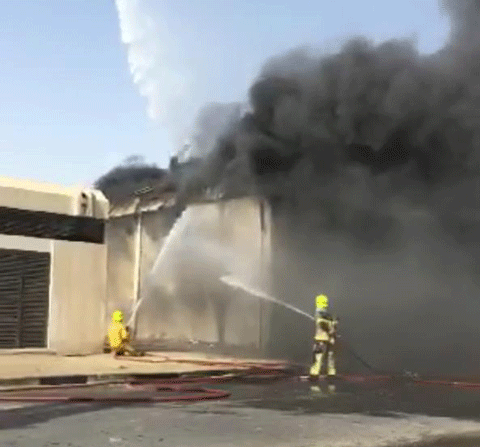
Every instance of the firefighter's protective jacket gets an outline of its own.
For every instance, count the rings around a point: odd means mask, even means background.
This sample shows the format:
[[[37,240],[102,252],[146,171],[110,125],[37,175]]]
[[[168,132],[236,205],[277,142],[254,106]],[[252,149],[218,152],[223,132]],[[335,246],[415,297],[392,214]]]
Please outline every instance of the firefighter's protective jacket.
[[[337,327],[338,320],[330,315],[328,312],[322,311],[317,311],[315,315],[315,342],[322,342],[334,345],[336,337]]]
[[[129,341],[129,334],[126,327],[120,322],[112,322],[109,327],[108,332],[108,337],[110,346],[112,349],[116,349],[120,347]]]

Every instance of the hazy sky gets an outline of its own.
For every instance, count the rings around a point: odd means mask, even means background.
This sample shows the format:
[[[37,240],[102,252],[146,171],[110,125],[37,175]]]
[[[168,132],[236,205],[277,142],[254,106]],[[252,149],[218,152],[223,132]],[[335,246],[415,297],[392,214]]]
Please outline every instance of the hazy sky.
[[[148,160],[166,167],[172,147],[166,128],[147,116],[147,101],[132,81],[127,58],[127,47],[122,43],[115,0],[0,0],[0,153],[3,161],[0,175],[29,178],[66,184],[89,183],[114,165],[133,153],[145,155]],[[339,0],[335,1],[287,0],[174,0],[135,0],[154,24],[156,44],[180,76],[188,80],[189,89],[183,96],[185,117],[190,119],[201,104],[211,101],[230,101],[245,98],[248,87],[266,58],[302,44],[330,46],[345,36],[361,34],[379,41],[391,38],[417,35],[420,49],[425,52],[431,52],[442,46],[448,34],[448,22],[439,10],[436,0],[404,0],[392,3],[384,0]],[[171,85],[162,81],[163,70],[148,71],[158,85]],[[157,108],[163,104],[163,96],[157,100]],[[143,50],[143,56],[148,59],[148,51]]]

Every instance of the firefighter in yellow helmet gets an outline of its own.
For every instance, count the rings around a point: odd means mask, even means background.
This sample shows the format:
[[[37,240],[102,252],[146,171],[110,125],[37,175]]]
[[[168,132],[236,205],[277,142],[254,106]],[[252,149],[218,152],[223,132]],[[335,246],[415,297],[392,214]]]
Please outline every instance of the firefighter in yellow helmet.
[[[130,336],[128,328],[123,324],[123,313],[117,309],[112,315],[112,321],[110,324],[108,331],[108,339],[110,347],[115,356],[127,354],[133,356],[143,355],[143,353],[136,351],[130,344]]]
[[[313,351],[313,363],[310,369],[310,378],[318,378],[326,361],[327,376],[332,377],[336,375],[335,359],[334,354],[334,347],[336,339],[336,335],[338,319],[334,318],[328,311],[328,298],[324,295],[320,295],[316,297],[315,326],[315,331]]]

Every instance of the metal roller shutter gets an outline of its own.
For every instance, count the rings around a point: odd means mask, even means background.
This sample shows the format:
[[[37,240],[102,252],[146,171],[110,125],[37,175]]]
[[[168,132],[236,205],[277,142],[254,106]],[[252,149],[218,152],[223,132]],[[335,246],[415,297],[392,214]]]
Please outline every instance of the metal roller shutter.
[[[46,346],[47,321],[48,317],[50,258],[49,253],[43,253],[0,249],[0,348],[40,348]]]

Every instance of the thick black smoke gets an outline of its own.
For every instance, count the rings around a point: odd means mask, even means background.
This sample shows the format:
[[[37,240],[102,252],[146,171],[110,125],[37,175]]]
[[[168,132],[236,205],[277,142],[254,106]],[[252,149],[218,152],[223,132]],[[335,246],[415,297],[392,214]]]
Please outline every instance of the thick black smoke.
[[[263,71],[261,78],[251,89],[251,100],[255,111],[244,119],[239,129],[226,144],[219,144],[214,159],[226,171],[241,158],[258,184],[282,182],[285,174],[304,178],[306,174],[313,183],[323,183],[325,178],[336,178],[348,167],[357,165],[367,167],[373,177],[387,172],[393,180],[401,170],[405,183],[412,180],[430,184],[457,178],[476,170],[477,164],[480,124],[478,92],[471,91],[470,80],[443,68],[433,57],[422,57],[409,41],[393,41],[375,47],[367,41],[357,40],[348,43],[339,54],[317,61],[304,54],[295,54],[269,63]]]
[[[459,372],[477,369],[477,360],[471,360],[480,334],[480,271],[478,267],[480,227],[478,217],[480,190],[480,3],[476,0],[445,0],[441,4],[452,20],[451,38],[442,50],[432,55],[421,55],[413,42],[396,39],[377,45],[360,38],[348,41],[338,53],[319,58],[300,49],[270,60],[249,92],[253,111],[242,118],[228,137],[219,140],[207,162],[197,187],[216,187],[231,195],[253,193],[269,199],[274,211],[274,262],[273,293],[278,297],[307,310],[313,306],[312,297],[321,291],[332,296],[334,310],[343,315],[343,332],[374,363],[392,368],[418,368],[427,371]],[[290,328],[306,326],[289,314],[272,320],[272,349],[285,356],[288,345],[296,353],[309,349],[310,329],[303,334]]]
[[[200,110],[194,123],[192,131],[185,145],[172,160],[171,169],[179,173],[177,177],[179,181],[179,202],[192,200],[193,196],[201,195],[209,182],[205,182],[206,177],[213,178],[206,171],[210,172],[214,164],[210,162],[211,155],[218,145],[218,141],[225,141],[229,139],[231,134],[236,130],[236,126],[241,117],[242,103],[211,103],[205,106]]]
[[[399,194],[418,198],[420,189],[425,199],[433,193],[468,176],[477,176],[480,150],[480,49],[479,3],[474,0],[452,1],[441,4],[452,18],[452,37],[444,49],[433,55],[420,55],[413,41],[395,40],[376,45],[364,39],[355,39],[346,43],[339,53],[319,58],[300,49],[270,60],[264,67],[257,81],[249,90],[253,112],[244,117],[229,136],[218,141],[203,173],[203,181],[207,186],[217,185],[231,194],[252,192],[281,200],[308,212],[321,199],[338,199],[342,189],[343,199],[357,202],[358,206],[365,207],[365,193],[375,200],[377,210],[383,201]],[[350,183],[348,191],[341,186]]]
[[[451,18],[451,40],[446,47],[457,51],[458,59],[463,59],[466,55],[470,63],[474,63],[475,65],[479,62],[472,60],[471,55],[473,53],[479,54],[478,42],[480,41],[480,16],[479,12],[480,6],[477,0],[440,0],[440,4]]]
[[[158,167],[154,164],[147,164],[141,156],[130,156],[123,163],[115,167],[98,179],[95,183],[95,187],[102,191],[111,203],[117,204],[131,200],[137,191],[147,187],[158,187],[161,182],[168,180],[167,171]],[[174,187],[170,184],[169,187]]]

